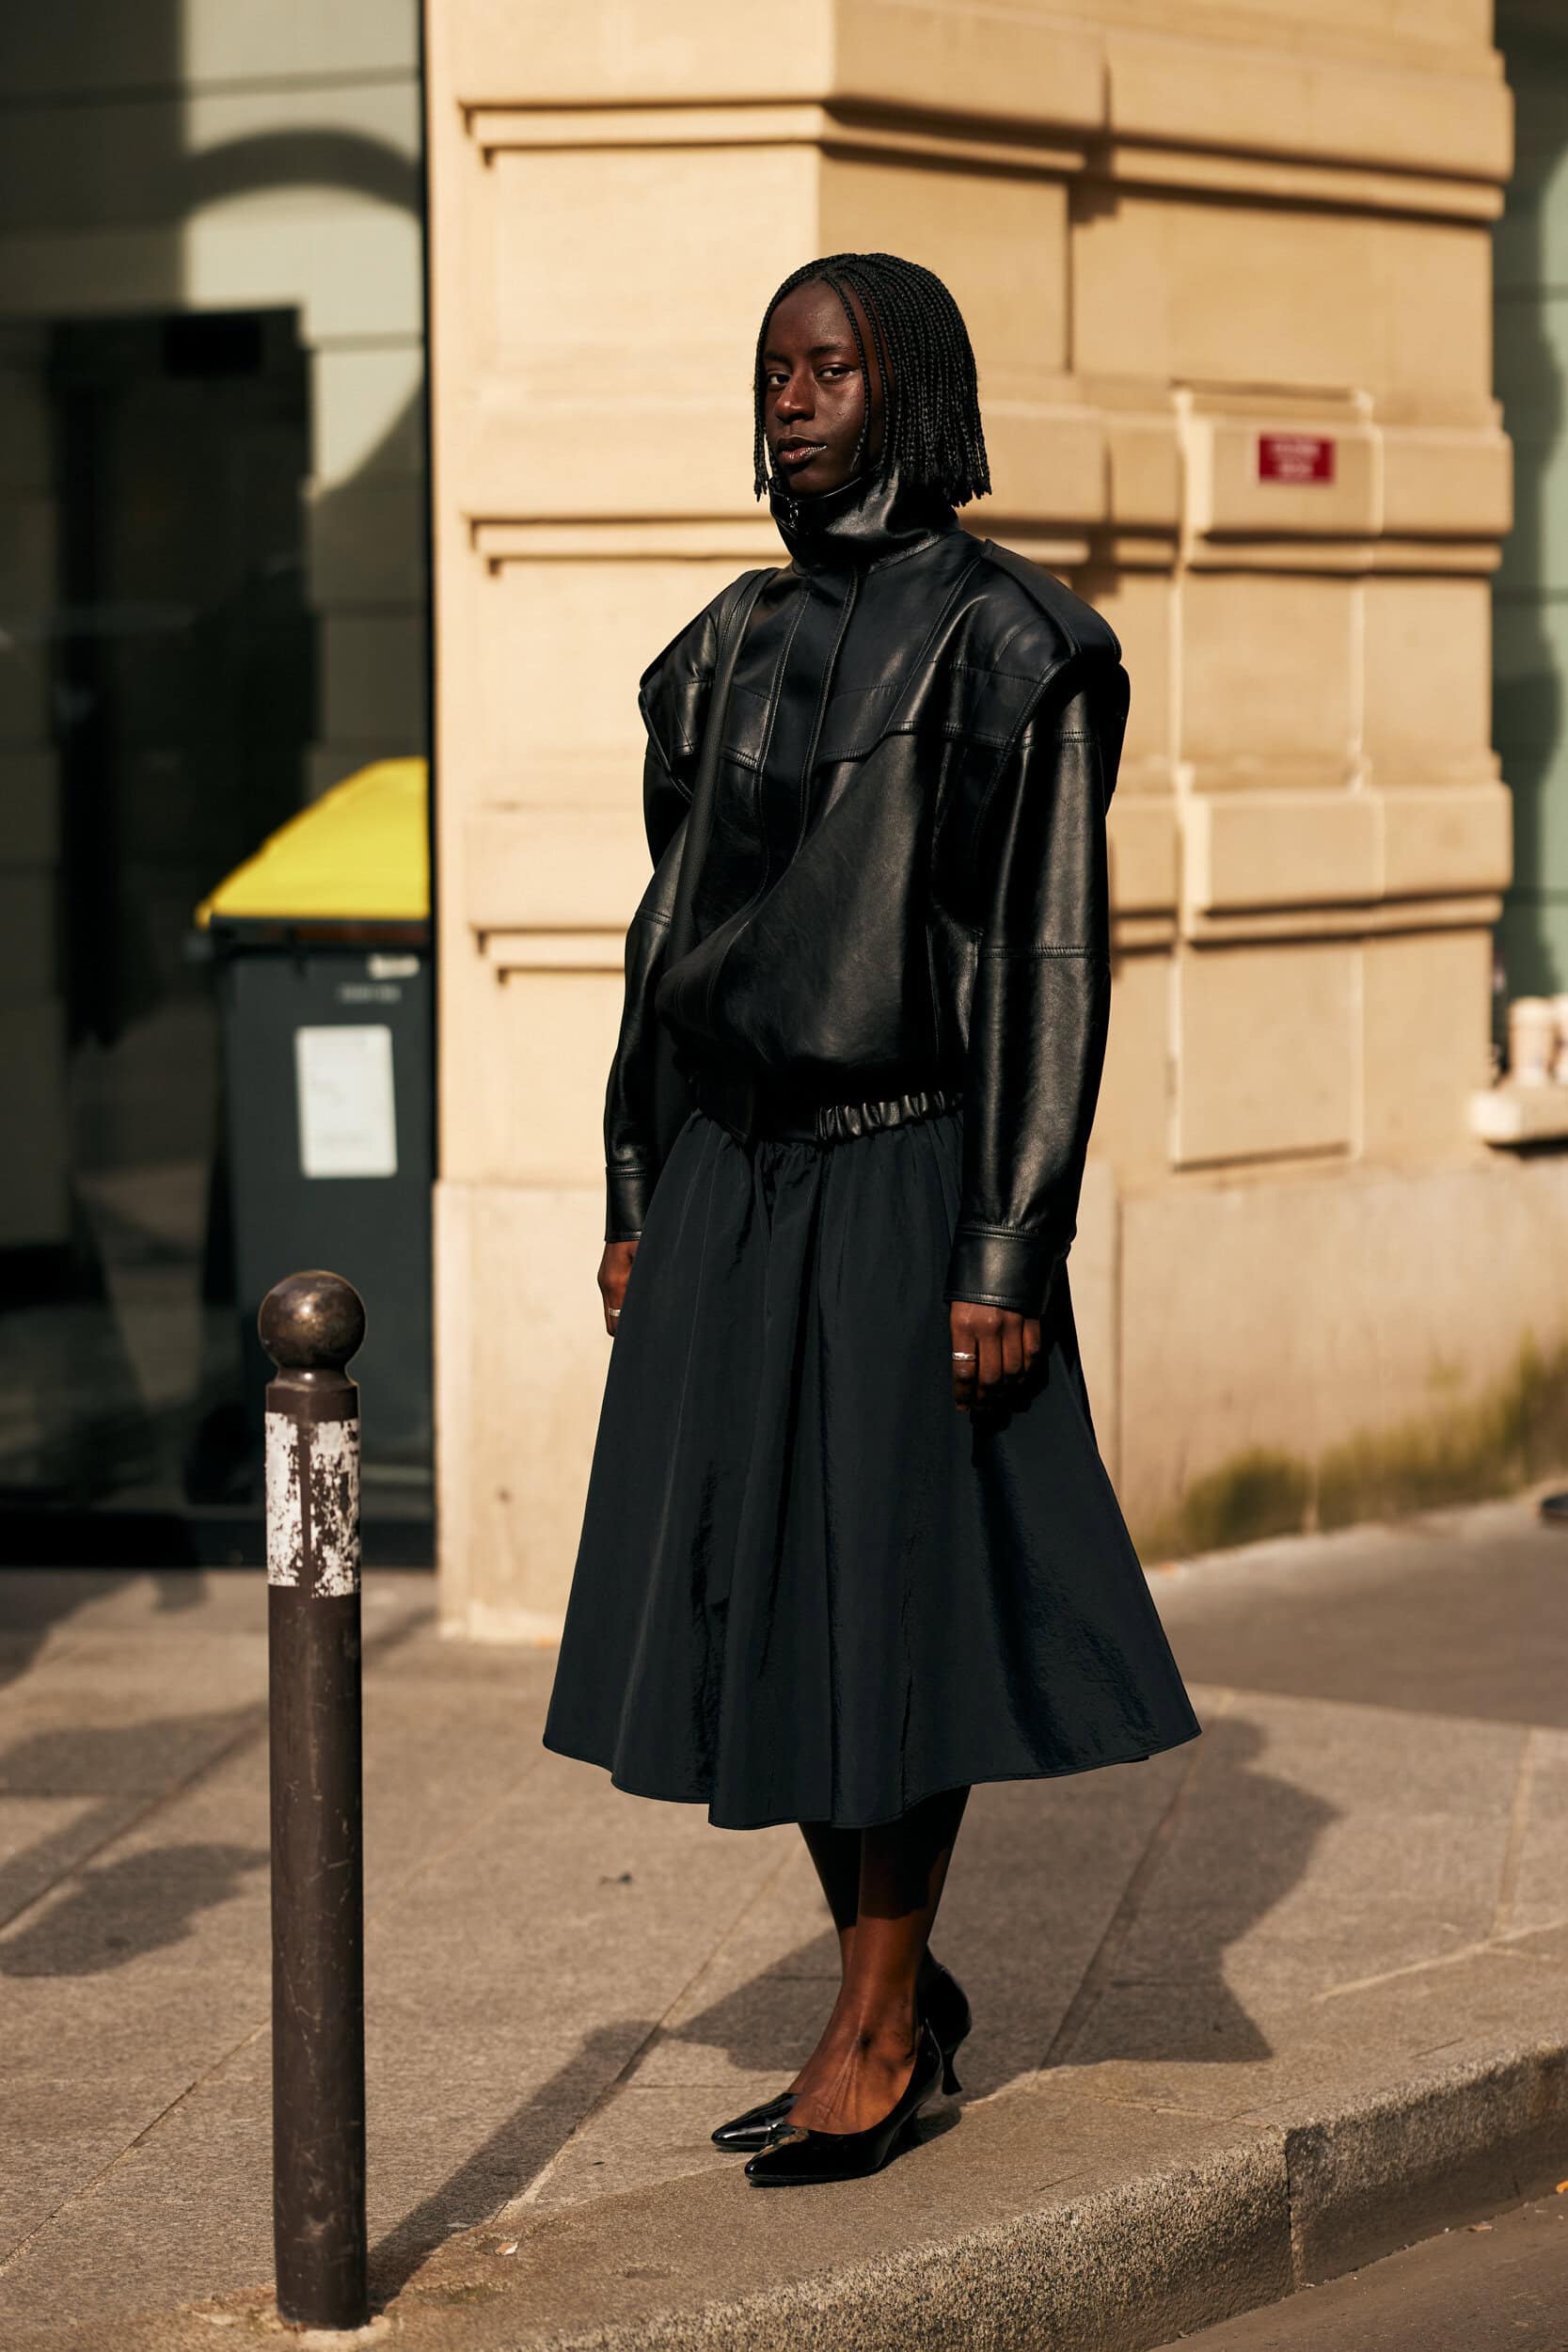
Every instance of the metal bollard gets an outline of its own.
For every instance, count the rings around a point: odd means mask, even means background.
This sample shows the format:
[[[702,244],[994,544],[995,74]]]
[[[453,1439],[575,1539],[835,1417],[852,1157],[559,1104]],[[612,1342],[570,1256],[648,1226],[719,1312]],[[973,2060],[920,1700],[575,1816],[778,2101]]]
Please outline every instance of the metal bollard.
[[[359,1453],[358,1390],[343,1369],[364,1340],[365,1309],[352,1285],[329,1272],[302,1272],[277,1284],[262,1301],[257,1327],[279,1375],[266,1389],[266,1486],[272,1849],[274,2215],[277,2312],[285,2322],[322,2328],[359,2328],[369,2320],[366,2219],[361,1767]]]

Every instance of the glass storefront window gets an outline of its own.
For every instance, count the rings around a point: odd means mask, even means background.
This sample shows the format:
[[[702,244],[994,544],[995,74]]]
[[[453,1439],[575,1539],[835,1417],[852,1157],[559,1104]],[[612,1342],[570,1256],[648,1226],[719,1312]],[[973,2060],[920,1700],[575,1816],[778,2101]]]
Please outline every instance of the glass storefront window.
[[[0,771],[8,817],[0,866],[0,1044],[12,1147],[0,1161],[0,1543],[8,1558],[254,1558],[260,1506],[254,1357],[244,1343],[227,1092],[258,1081],[224,1053],[218,968],[192,926],[196,904],[292,816],[372,761],[423,755],[426,629],[420,98],[414,0],[396,0],[356,33],[283,10],[223,11],[198,3],[121,13],[103,0],[103,36],[12,18],[0,36],[0,81],[15,136],[0,185]],[[429,1432],[386,1469],[405,1513],[428,1520]]]

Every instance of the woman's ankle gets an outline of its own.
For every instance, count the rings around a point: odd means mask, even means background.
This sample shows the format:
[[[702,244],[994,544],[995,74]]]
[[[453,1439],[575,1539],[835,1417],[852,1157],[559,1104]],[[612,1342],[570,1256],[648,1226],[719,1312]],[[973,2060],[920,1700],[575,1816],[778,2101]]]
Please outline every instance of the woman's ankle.
[[[895,2063],[908,2058],[917,2044],[919,2034],[918,2013],[912,1994],[907,1998],[896,1996],[890,2000],[861,1999],[849,2004],[840,2001],[823,2039],[839,2046],[851,2045],[864,2058]]]

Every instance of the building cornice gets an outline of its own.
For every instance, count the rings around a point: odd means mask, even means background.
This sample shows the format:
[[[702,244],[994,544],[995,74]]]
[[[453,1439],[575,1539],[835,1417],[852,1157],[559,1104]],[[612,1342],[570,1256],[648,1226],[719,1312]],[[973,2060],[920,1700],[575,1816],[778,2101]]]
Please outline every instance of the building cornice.
[[[584,0],[565,16],[526,1],[470,23],[456,73],[457,103],[485,163],[513,151],[675,147],[803,146],[831,156],[916,160],[982,171],[1073,176],[1211,196],[1480,220],[1495,216],[1512,164],[1512,104],[1497,51],[1487,46],[1351,35],[1305,6],[1295,25],[1210,11],[1207,20],[1118,22],[1113,7],[1057,11],[959,6],[958,0],[800,0],[788,43],[760,40],[748,11],[726,0],[666,0],[659,42],[627,44],[636,57],[618,58],[610,0]]]

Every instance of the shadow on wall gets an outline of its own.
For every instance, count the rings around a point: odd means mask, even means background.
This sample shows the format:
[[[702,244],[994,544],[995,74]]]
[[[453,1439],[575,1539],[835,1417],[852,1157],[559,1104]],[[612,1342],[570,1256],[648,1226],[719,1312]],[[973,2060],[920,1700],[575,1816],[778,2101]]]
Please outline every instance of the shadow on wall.
[[[1568,295],[1562,292],[1568,251],[1568,32],[1551,0],[1499,0],[1497,28],[1516,105],[1517,164],[1495,243],[1497,383],[1515,453],[1515,521],[1494,588],[1495,740],[1513,799],[1516,878],[1506,902],[1498,937],[1509,995],[1568,990],[1568,637],[1562,627],[1568,516]]]
[[[422,390],[404,397],[367,438],[350,470],[311,486],[308,532],[311,563],[328,574],[327,606],[351,606],[356,621],[428,605],[423,487],[428,472]],[[313,189],[355,196],[420,220],[424,208],[419,161],[373,137],[345,130],[272,130],[182,157],[172,184],[182,220],[190,220],[209,207],[275,191]],[[321,790],[372,757],[429,755],[429,713],[425,710],[418,727],[404,732],[383,721],[374,739],[361,739],[355,726],[336,769],[311,777],[305,794]],[[409,698],[402,661],[397,675],[376,675],[376,698],[395,711]],[[316,739],[331,742],[340,732],[317,688]],[[326,666],[317,661],[318,679],[328,684]],[[319,415],[311,422],[319,444]],[[404,501],[408,485],[421,485]]]

